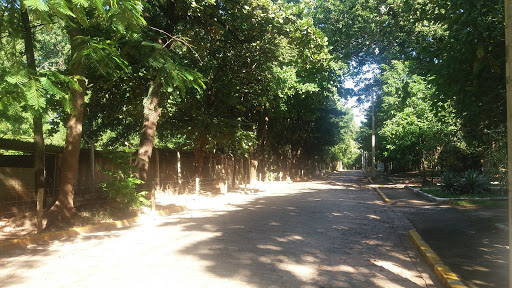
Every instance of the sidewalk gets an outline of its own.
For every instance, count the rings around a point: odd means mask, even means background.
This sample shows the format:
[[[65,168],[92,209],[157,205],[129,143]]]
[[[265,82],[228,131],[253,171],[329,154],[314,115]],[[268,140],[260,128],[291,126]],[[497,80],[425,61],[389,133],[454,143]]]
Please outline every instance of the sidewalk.
[[[468,287],[508,287],[509,276],[508,271],[508,232],[498,228],[495,223],[507,222],[507,209],[495,209],[491,211],[487,209],[469,209],[455,208],[449,205],[432,202],[403,185],[395,185],[386,179],[378,177],[375,184],[381,185],[380,190],[391,200],[391,204],[394,210],[403,214],[432,249],[437,253],[444,263],[454,271]]]

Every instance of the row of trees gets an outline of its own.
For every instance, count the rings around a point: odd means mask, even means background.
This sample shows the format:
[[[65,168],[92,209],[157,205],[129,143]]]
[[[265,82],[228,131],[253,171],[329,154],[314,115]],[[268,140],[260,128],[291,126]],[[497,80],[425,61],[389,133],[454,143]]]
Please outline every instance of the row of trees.
[[[414,0],[406,1],[388,0],[384,1],[318,1],[315,16],[322,30],[328,37],[333,51],[360,69],[372,67],[375,75],[371,81],[361,76],[360,90],[353,92],[367,102],[374,96],[375,102],[377,145],[377,160],[393,164],[392,168],[397,171],[423,169],[427,166],[456,171],[485,167],[493,169],[493,173],[502,173],[506,164],[505,141],[506,110],[505,101],[505,71],[504,2],[499,0],[483,1],[426,1]],[[362,129],[358,140],[366,152],[371,150],[371,121],[367,121]],[[371,108],[365,117],[371,120]]]
[[[264,175],[266,170],[275,167],[287,168],[290,175],[295,170],[342,161],[349,163],[355,156],[353,139],[355,132],[352,114],[340,105],[338,84],[340,76],[347,71],[346,65],[331,53],[327,36],[316,25],[311,2],[292,3],[248,0],[241,1],[189,0],[112,1],[2,0],[0,4],[0,98],[1,138],[33,137],[36,147],[36,187],[44,187],[44,140],[64,145],[57,201],[49,211],[47,227],[72,222],[76,214],[73,204],[73,186],[77,172],[80,147],[84,136],[101,149],[118,149],[126,146],[137,147],[138,178],[146,182],[149,162],[154,146],[195,151],[198,176],[205,153],[216,152],[250,157],[252,165]]]

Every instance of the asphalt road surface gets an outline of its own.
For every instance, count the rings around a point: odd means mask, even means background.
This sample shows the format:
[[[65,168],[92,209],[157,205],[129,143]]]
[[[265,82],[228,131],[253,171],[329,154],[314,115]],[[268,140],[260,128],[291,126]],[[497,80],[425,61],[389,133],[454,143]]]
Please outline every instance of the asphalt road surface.
[[[54,241],[25,248],[0,251],[0,287],[366,287],[440,287],[430,270],[407,238],[407,231],[413,227],[389,206],[384,204],[375,192],[366,187],[368,183],[360,171],[335,172],[321,181],[274,185],[270,191],[236,197],[229,203],[219,204],[209,209],[195,209],[167,217],[149,218],[132,228],[82,236],[69,240]]]

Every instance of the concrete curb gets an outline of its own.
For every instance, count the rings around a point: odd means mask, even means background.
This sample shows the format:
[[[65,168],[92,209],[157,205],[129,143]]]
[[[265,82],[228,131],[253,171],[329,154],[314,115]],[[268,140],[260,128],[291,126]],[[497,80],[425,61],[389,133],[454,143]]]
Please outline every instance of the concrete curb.
[[[509,229],[508,225],[504,224],[496,223],[495,225],[496,227],[505,231],[509,231]]]
[[[374,187],[373,189],[379,194],[385,203],[389,203],[392,201],[390,200],[389,200],[385,194],[381,191],[379,187]],[[371,184],[373,184],[374,183],[372,179],[368,176],[365,170],[362,170],[365,175],[370,183]]]
[[[449,288],[467,288],[458,277],[458,276],[449,269],[421,237],[415,230],[409,230],[408,234],[411,241],[417,248],[424,257],[428,263],[433,269],[435,273],[438,277],[442,283],[444,287]]]
[[[138,216],[123,220],[97,224],[80,227],[76,227],[65,230],[45,233],[28,235],[20,238],[0,241],[0,249],[3,249],[19,247],[24,247],[45,241],[49,241],[75,237],[83,234],[100,232],[132,226],[133,225],[140,221],[143,216]],[[159,216],[169,216],[169,215],[187,210],[186,206],[176,206],[169,209],[161,210],[154,212]]]
[[[367,170],[361,170],[366,177],[370,183],[371,184],[373,184],[373,179],[372,181],[371,177],[369,177],[366,171]]]
[[[391,201],[380,189],[379,187],[375,187],[375,189],[381,197],[385,203],[390,203]]]
[[[421,191],[419,188],[413,188],[409,186],[406,187],[417,193],[433,201],[441,203],[457,200],[506,200],[509,198],[507,197],[492,197],[472,198],[463,197],[447,198],[443,198],[437,197]]]

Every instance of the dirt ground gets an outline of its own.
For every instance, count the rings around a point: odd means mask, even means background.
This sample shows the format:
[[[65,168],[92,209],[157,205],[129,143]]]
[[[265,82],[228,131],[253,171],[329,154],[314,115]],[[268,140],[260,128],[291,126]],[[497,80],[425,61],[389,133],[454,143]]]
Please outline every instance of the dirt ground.
[[[113,199],[96,199],[98,200],[77,206],[76,209],[82,217],[80,226],[102,223],[126,219],[150,212],[148,207],[137,209],[126,209],[121,206],[119,202]],[[16,213],[15,217],[8,217],[0,215],[0,241],[3,240],[13,239],[37,233],[36,211],[34,211]],[[193,194],[185,194],[177,195],[168,191],[157,191],[156,198],[156,210],[162,210],[169,209],[173,206],[179,205],[186,206],[197,206],[200,201],[204,203],[212,203],[217,196],[223,196],[218,193],[211,191],[203,190],[198,198]],[[249,186],[245,193],[254,193],[266,188],[267,184],[262,184],[254,186]],[[237,194],[244,193],[244,189],[232,188],[229,194]],[[43,215],[43,227],[46,225],[46,219]]]
[[[136,216],[138,213],[138,209],[123,209],[116,200],[103,200],[101,201],[93,202],[83,205],[77,206],[76,210],[82,216],[81,222],[82,226],[125,219]],[[35,211],[31,211],[27,212],[19,213],[14,217],[0,217],[0,241],[3,240],[18,238],[24,236],[37,233],[37,215]],[[46,223],[46,218],[43,218],[43,227]]]

